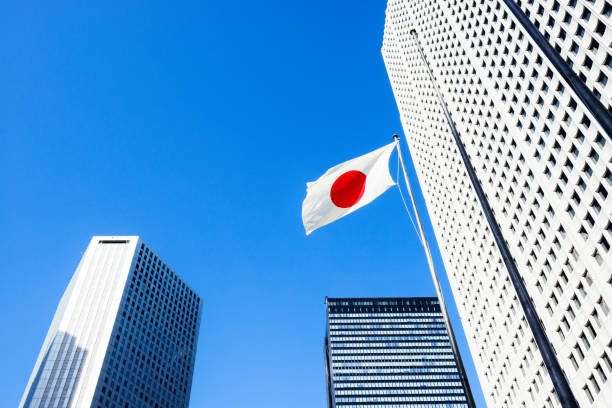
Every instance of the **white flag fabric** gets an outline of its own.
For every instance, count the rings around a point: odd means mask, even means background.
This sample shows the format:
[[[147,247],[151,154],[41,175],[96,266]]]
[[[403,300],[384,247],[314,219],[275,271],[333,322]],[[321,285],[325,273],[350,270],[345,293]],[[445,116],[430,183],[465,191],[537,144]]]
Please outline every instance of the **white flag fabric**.
[[[316,181],[307,183],[307,194],[302,206],[302,219],[307,236],[313,231],[338,219],[368,204],[395,184],[389,173],[388,163],[391,153],[398,143],[395,141],[372,152],[338,165],[330,169]]]

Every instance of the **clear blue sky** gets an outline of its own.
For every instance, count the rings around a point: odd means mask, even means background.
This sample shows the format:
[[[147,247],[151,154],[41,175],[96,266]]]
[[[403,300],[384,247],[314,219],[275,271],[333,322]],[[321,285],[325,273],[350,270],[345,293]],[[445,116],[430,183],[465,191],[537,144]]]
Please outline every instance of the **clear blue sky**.
[[[434,296],[423,253],[394,188],[370,205],[306,238],[301,224],[300,213],[306,182],[315,179],[331,166],[389,143],[394,132],[402,133],[398,114],[380,52],[386,5],[384,1],[270,1],[146,2],[60,2],[6,2],[0,17],[0,225],[0,306],[2,365],[0,372],[3,406],[17,406],[60,297],[92,235],[139,235],[202,295],[204,307],[192,393],[192,407],[325,407],[323,344],[325,296]],[[445,278],[444,283],[477,400],[485,406]],[[443,268],[434,243],[439,269]]]

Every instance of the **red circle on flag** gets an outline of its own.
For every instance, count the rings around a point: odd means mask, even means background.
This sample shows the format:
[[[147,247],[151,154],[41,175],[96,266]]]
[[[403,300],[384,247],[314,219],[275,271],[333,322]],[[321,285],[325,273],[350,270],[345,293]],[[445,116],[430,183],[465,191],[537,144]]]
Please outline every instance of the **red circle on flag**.
[[[336,179],[331,188],[330,195],[333,204],[341,208],[348,208],[353,206],[362,198],[365,189],[366,175],[358,170],[352,170],[344,173]]]

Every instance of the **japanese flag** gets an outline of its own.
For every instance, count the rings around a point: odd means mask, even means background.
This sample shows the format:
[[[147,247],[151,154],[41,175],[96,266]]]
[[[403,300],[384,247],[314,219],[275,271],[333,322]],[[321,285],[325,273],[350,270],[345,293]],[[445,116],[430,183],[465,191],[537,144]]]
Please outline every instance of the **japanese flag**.
[[[338,219],[368,204],[395,184],[389,173],[388,164],[390,156],[397,143],[396,141],[372,152],[338,165],[330,169],[316,181],[307,183],[307,194],[302,206],[302,219],[307,236],[313,231]]]

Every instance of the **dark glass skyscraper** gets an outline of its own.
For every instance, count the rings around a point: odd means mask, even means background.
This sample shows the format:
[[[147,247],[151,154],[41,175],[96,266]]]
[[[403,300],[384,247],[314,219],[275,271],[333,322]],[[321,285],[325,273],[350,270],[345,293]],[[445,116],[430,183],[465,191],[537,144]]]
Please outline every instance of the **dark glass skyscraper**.
[[[325,353],[328,399],[329,408],[393,407],[430,408],[463,408],[468,406],[466,400],[467,385],[461,382],[455,357],[451,348],[448,335],[437,298],[326,298],[327,326],[325,341]]]

